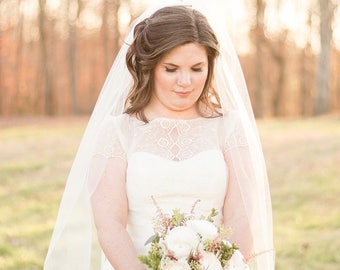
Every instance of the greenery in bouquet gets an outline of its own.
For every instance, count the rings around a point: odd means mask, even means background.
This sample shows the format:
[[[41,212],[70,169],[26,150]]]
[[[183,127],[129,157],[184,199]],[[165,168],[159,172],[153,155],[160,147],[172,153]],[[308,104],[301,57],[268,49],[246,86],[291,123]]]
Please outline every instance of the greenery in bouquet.
[[[139,260],[150,269],[155,270],[205,270],[209,269],[220,270],[236,270],[240,269],[248,270],[248,266],[244,263],[243,258],[236,245],[229,242],[230,231],[214,224],[214,218],[219,213],[213,208],[207,217],[202,216],[198,220],[194,216],[194,209],[197,202],[194,205],[190,213],[183,213],[178,209],[174,209],[172,215],[165,215],[154,200],[158,210],[157,218],[154,221],[154,228],[155,234],[148,239],[146,244],[151,244],[147,254],[138,256]]]

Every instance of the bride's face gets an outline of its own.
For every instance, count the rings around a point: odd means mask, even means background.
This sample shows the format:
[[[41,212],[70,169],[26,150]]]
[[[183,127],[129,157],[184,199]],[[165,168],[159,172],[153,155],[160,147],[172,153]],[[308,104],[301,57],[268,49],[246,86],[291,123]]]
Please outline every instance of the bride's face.
[[[203,46],[193,43],[190,43],[176,47],[169,52],[157,63],[154,72],[154,87],[151,100],[148,106],[150,110],[163,115],[160,116],[180,116],[179,113],[185,117],[185,115],[190,116],[197,114],[196,108],[196,104],[203,90],[207,78],[208,70],[208,59],[206,50]]]

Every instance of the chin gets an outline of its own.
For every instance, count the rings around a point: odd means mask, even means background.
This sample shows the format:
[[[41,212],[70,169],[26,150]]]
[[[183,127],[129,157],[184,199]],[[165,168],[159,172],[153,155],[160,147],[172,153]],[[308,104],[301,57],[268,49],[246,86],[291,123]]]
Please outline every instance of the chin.
[[[172,108],[172,109],[174,112],[183,113],[193,111],[195,107],[194,105],[189,105],[187,106],[177,106]]]

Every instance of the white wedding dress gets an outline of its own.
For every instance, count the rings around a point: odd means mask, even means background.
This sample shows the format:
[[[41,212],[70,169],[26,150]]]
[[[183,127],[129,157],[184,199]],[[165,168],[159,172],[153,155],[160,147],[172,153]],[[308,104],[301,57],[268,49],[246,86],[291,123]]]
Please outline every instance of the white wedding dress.
[[[100,144],[106,147],[98,147],[97,153],[107,158],[118,157],[124,159],[128,163],[126,186],[129,207],[128,224],[127,229],[136,247],[138,254],[145,254],[149,246],[145,246],[146,240],[153,235],[153,220],[157,215],[157,205],[165,213],[171,214],[173,210],[177,208],[184,212],[190,212],[197,201],[194,212],[199,217],[203,215],[207,216],[213,207],[220,213],[215,220],[217,224],[222,222],[221,213],[226,192],[228,171],[222,152],[234,144],[236,140],[226,140],[227,136],[221,124],[222,118],[199,118],[188,120],[181,120],[162,118],[155,119],[146,124],[136,118],[126,115],[116,117],[110,117],[103,126]],[[103,257],[101,270],[112,270],[110,263]],[[230,130],[234,130],[234,124],[231,120]],[[156,206],[152,198],[156,199]]]

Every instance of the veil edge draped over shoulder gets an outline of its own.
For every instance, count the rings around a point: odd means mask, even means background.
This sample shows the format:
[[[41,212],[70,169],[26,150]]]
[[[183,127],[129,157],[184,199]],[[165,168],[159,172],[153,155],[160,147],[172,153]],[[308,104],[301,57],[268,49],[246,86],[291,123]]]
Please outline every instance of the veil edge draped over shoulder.
[[[219,95],[225,120],[230,118],[231,111],[236,112],[244,147],[231,147],[225,150],[228,162],[235,172],[244,214],[241,218],[247,219],[253,239],[253,251],[246,255],[252,257],[250,261],[251,270],[274,270],[273,237],[271,203],[266,169],[262,149],[243,74],[237,55],[226,32],[226,26],[211,13],[208,5],[204,5],[202,1],[164,1],[160,4],[150,7],[136,20],[129,31],[108,75],[86,129],[68,177],[58,213],[57,219],[44,265],[44,270],[71,269],[87,270],[92,269],[100,269],[101,251],[95,234],[90,199],[90,195],[96,187],[96,183],[88,183],[88,174],[92,156],[96,146],[96,139],[103,122],[109,117],[123,114],[126,98],[133,82],[125,62],[125,57],[129,46],[132,42],[134,25],[148,17],[160,8],[173,5],[188,5],[192,8],[196,9],[206,16],[212,28],[215,32],[220,45],[220,56],[216,59],[214,78],[214,85]],[[247,169],[240,168],[247,154]],[[231,225],[237,225],[237,220],[231,220]]]

